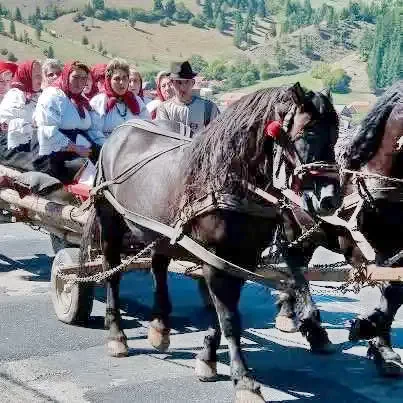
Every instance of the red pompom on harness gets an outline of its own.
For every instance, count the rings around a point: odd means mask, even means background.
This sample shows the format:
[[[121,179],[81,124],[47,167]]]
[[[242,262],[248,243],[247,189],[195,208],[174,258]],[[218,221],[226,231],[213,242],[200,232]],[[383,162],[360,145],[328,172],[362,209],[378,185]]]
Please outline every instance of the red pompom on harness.
[[[276,140],[280,135],[282,126],[282,123],[278,121],[271,120],[267,122],[267,123],[264,130],[266,136],[270,137]]]

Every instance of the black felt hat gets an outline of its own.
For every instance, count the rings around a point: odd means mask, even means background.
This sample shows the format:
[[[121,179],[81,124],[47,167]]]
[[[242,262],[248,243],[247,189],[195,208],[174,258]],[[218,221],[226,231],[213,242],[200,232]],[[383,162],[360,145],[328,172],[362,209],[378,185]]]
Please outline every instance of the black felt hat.
[[[175,62],[171,63],[170,74],[170,78],[176,80],[181,80],[192,79],[198,74],[193,72],[190,64],[187,60],[183,62]]]

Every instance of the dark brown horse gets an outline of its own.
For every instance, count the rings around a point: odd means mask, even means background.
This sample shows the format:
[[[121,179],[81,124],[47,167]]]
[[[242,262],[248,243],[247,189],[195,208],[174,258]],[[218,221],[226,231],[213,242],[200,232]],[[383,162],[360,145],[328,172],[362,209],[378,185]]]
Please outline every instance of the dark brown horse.
[[[336,151],[341,167],[348,170],[344,179],[346,186],[346,196],[359,189],[350,181],[354,176],[354,171],[358,172],[357,178],[363,205],[357,218],[358,228],[364,235],[376,252],[376,261],[378,265],[391,265],[386,261],[403,249],[403,181],[393,181],[393,178],[403,179],[403,156],[401,151],[403,136],[403,80],[394,85],[379,99],[362,123],[358,131],[352,136],[339,140]],[[403,284],[399,282],[391,282],[381,288],[382,297],[379,305],[367,316],[357,319],[353,322],[349,337],[352,342],[362,339],[375,339],[370,342],[369,355],[373,357],[380,372],[385,375],[396,375],[401,373],[403,367],[400,356],[392,349],[390,330],[396,313],[403,303]],[[304,245],[305,256],[307,264],[317,246],[322,246],[345,255],[346,259],[353,267],[360,268],[366,261],[362,253],[344,228],[323,224],[321,230],[316,233],[314,239],[307,240]],[[293,309],[293,295],[285,293],[281,304],[280,314],[291,318]],[[402,257],[393,260],[393,264],[402,266]],[[279,326],[281,330],[288,330],[287,326]],[[284,324],[285,320],[280,320],[279,324]]]
[[[160,134],[161,129],[151,123],[126,124],[117,128],[103,148],[100,159],[97,184],[114,179],[132,166],[141,167],[122,183],[108,186],[113,198],[127,209],[166,224],[174,226],[182,212],[191,210],[183,224],[183,232],[222,258],[254,271],[262,251],[270,242],[279,219],[278,211],[271,205],[258,200],[247,190],[247,183],[269,186],[271,181],[273,140],[264,133],[268,121],[284,121],[283,146],[291,156],[299,149],[299,157],[302,163],[317,161],[334,162],[333,148],[337,138],[338,120],[332,104],[324,94],[305,91],[297,84],[290,88],[264,89],[243,98],[226,111],[190,143],[183,138],[170,133]],[[204,341],[204,348],[197,358],[196,370],[200,379],[211,380],[216,374],[216,352],[223,332],[228,341],[231,365],[231,376],[236,386],[238,395],[261,402],[259,387],[250,376],[240,345],[241,325],[238,304],[243,281],[204,263],[203,271],[216,311],[215,320]],[[152,252],[152,272],[154,279],[154,303],[148,339],[155,348],[165,350],[169,345],[171,304],[167,284],[167,268],[171,258],[182,252],[165,238],[156,244]],[[100,225],[105,270],[120,264],[123,235],[130,229],[138,248],[158,238],[155,232],[135,224],[117,212],[102,195],[95,200],[96,215]],[[326,332],[321,326],[317,309],[312,300],[295,253],[291,253],[289,261],[293,278],[289,285],[298,290],[301,328],[315,351],[327,352],[330,344]],[[119,289],[120,275],[116,275],[107,281],[107,303],[106,322],[109,328],[108,351],[111,356],[126,356],[128,352],[126,337],[121,326],[119,307]],[[317,213],[332,213],[340,201],[339,180],[317,177],[303,193]],[[216,199],[204,213],[196,209],[209,195]],[[83,244],[82,257],[86,260],[88,245]],[[92,234],[90,229],[83,237],[89,242]]]

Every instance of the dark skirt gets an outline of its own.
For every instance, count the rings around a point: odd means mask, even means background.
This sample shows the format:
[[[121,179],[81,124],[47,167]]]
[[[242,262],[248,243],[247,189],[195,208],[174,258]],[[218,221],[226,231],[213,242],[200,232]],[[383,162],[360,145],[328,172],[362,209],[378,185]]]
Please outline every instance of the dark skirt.
[[[0,164],[23,171],[30,171],[35,170],[33,163],[33,155],[31,147],[31,142],[24,144],[19,145],[19,146],[12,149],[8,149],[7,144],[7,134],[1,132],[0,139]]]

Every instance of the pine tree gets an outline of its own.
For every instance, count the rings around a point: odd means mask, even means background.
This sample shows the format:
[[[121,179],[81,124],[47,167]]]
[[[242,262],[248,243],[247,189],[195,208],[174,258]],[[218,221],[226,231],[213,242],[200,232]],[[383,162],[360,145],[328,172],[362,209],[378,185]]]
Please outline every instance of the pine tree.
[[[259,0],[258,3],[257,8],[257,12],[259,16],[259,17],[264,18],[267,16],[267,11],[266,4],[265,0]]]
[[[15,20],[19,22],[22,22],[22,17],[21,12],[18,6],[15,11]]]
[[[212,21],[213,19],[213,11],[212,0],[204,0],[204,2],[202,12],[207,21]]]
[[[55,56],[55,54],[52,46],[49,46],[47,54],[48,59],[49,58],[54,58]]]
[[[12,36],[16,35],[16,30],[14,20],[11,20],[10,23],[10,31],[9,31],[11,35],[14,35]]]
[[[370,83],[372,88],[384,88],[392,84],[400,76],[400,51],[401,45],[399,9],[397,7],[387,12],[383,15],[379,15],[377,19],[374,42],[372,50],[368,60],[368,72]]]
[[[241,46],[243,39],[243,24],[239,22],[237,22],[235,26],[234,37],[233,42],[234,40],[234,45],[239,48]]]
[[[162,0],[154,0],[153,10],[156,11],[163,10],[163,5]]]
[[[222,11],[221,13],[219,13],[216,19],[216,28],[217,28],[219,32],[223,33],[225,31],[226,27],[225,15]]]
[[[248,13],[254,16],[255,15],[256,15],[258,9],[258,5],[256,0],[248,0]]]
[[[41,26],[37,25],[35,28],[35,35],[37,39],[37,40],[41,40],[41,36],[42,32]]]
[[[39,6],[37,6],[35,12],[35,16],[37,20],[41,19],[41,11]]]
[[[167,17],[172,18],[176,11],[176,7],[175,0],[168,0],[165,6],[165,13]]]
[[[311,24],[313,19],[313,14],[314,12],[311,5],[311,1],[309,0],[304,0],[304,4],[303,8],[305,16],[305,21],[303,22],[307,25]]]
[[[84,35],[82,38],[81,42],[83,45],[87,45],[89,44],[89,40],[88,40],[87,36]]]
[[[130,12],[129,15],[128,19],[130,27],[133,28],[135,27],[137,21],[136,16],[137,15],[133,12]]]

